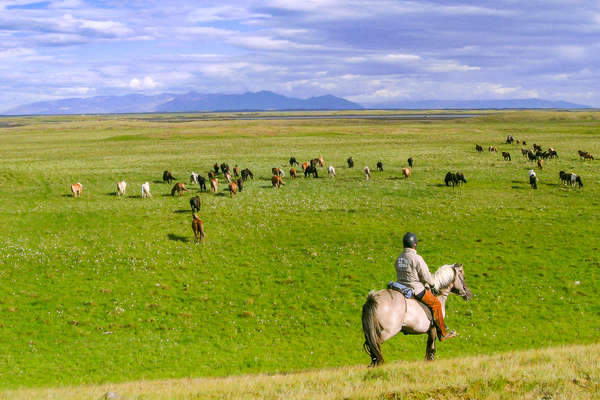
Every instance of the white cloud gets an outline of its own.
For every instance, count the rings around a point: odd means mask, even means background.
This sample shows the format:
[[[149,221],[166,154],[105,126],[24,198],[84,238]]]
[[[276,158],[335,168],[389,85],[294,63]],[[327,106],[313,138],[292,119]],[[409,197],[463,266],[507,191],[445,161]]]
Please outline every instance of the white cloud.
[[[142,90],[153,89],[157,88],[158,84],[154,80],[152,77],[146,76],[142,79],[134,78],[130,80],[128,87],[134,90]]]

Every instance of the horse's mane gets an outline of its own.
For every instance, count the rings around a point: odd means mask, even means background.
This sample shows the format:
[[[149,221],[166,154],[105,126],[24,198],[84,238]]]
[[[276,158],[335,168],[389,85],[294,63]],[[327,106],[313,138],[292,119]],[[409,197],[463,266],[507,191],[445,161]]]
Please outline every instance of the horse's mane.
[[[433,274],[434,286],[433,290],[438,291],[446,287],[453,282],[454,278],[454,272],[453,265],[444,265],[439,267],[437,271]]]

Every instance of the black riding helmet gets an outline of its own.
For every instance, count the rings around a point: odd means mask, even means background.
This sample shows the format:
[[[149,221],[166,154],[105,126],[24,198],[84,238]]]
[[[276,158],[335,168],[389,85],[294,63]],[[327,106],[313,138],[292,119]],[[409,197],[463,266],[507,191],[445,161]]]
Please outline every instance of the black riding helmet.
[[[403,244],[405,248],[415,248],[416,244],[417,244],[418,240],[415,234],[410,232],[408,232],[404,235],[403,240]]]

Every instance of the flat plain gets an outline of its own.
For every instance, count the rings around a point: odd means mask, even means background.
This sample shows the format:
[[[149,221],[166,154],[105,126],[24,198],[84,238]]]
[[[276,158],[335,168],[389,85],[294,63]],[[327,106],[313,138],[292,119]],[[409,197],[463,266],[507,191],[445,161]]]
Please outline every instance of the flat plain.
[[[395,277],[393,262],[402,249],[401,237],[408,230],[420,237],[419,251],[433,270],[444,263],[463,262],[468,283],[475,297],[469,302],[453,296],[447,310],[448,325],[459,332],[458,338],[438,346],[438,357],[443,360],[557,346],[597,343],[600,336],[599,254],[600,161],[582,161],[576,151],[581,149],[600,157],[600,112],[494,112],[475,118],[440,120],[314,119],[292,120],[232,120],[217,114],[205,119],[180,116],[128,115],[1,118],[0,123],[0,307],[0,384],[3,389],[62,386],[140,380],[289,372],[369,363],[362,349],[361,307],[370,289],[379,289]],[[183,197],[171,197],[169,185],[162,183],[162,172],[167,169],[186,184],[192,171],[205,175],[216,161],[251,169],[255,175],[239,194],[229,199],[220,174],[220,193],[200,192],[196,184]],[[542,170],[537,169],[539,190],[529,188],[527,173],[534,165],[521,156],[520,145],[503,143],[509,134],[520,140],[555,148],[560,158],[546,161]],[[423,359],[426,337],[398,336],[383,345],[384,356],[390,361]],[[287,160],[294,155],[300,162],[322,155],[338,174],[331,180],[323,167],[318,178],[289,180]],[[207,235],[205,244],[194,245],[188,199],[195,194],[202,198],[201,216]],[[585,186],[580,189],[565,186],[558,179],[559,170],[579,173]],[[445,173],[458,170],[465,174],[468,184],[455,188],[444,186]],[[271,167],[282,167],[286,173],[282,189],[270,188]],[[416,160],[410,179],[402,179],[401,172],[409,156]],[[124,179],[129,183],[125,198],[116,197],[116,181]],[[140,184],[149,181],[153,199],[140,199]],[[83,197],[71,198],[70,184],[83,183]],[[366,181],[361,169],[370,166],[373,179]],[[502,160],[501,151],[511,152],[511,162]],[[352,170],[345,163],[350,155],[356,162]],[[475,143],[485,147],[484,153],[475,152]],[[384,172],[374,167],[381,159]],[[499,153],[486,151],[493,144]]]

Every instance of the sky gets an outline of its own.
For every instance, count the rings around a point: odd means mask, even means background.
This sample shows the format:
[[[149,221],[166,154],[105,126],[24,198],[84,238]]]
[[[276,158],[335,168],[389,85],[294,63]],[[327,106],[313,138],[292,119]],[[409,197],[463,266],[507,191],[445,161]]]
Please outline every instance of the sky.
[[[331,94],[367,106],[411,100],[477,100],[531,98],[568,101],[600,108],[600,1],[508,1],[278,0],[217,1],[127,0],[0,0],[0,111],[24,104],[63,98],[108,95],[200,92],[205,93],[240,93],[267,90],[288,96],[303,98]]]

